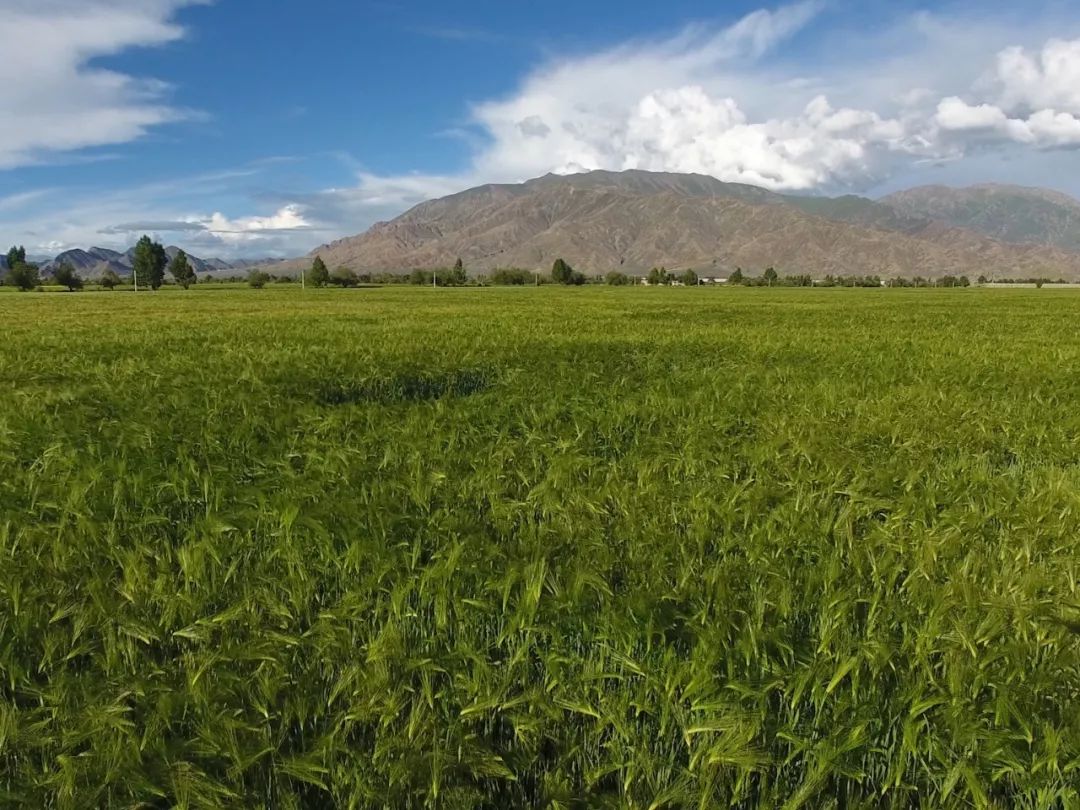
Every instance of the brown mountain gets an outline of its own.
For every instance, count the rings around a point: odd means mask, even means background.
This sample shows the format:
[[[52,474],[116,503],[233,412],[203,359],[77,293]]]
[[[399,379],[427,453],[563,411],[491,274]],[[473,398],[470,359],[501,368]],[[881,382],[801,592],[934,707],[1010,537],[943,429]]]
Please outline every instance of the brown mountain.
[[[412,268],[447,266],[460,257],[471,270],[482,271],[498,267],[545,269],[559,256],[589,274],[615,269],[640,274],[657,265],[724,274],[739,266],[753,274],[770,265],[787,274],[871,274],[895,276],[962,274],[998,277],[1044,276],[1080,278],[1080,254],[1042,245],[1012,245],[859,197],[833,199],[788,197],[751,186],[724,183],[707,176],[628,171],[619,173],[597,172],[566,176],[548,176],[517,185],[487,185],[419,205],[390,222],[377,224],[364,234],[313,250],[331,267],[344,266],[367,271],[406,271]]]
[[[941,186],[924,186],[891,195],[880,201],[902,216],[931,219],[972,230],[1002,241],[1024,244],[1038,244],[1080,252],[1080,201],[1061,193],[1043,189],[1004,185],[988,184],[964,188],[952,188]]]

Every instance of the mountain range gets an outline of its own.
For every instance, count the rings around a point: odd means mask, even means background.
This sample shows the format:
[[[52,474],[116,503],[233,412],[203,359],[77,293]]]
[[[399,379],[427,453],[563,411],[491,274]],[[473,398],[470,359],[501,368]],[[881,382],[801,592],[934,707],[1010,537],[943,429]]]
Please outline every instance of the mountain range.
[[[658,265],[674,270],[692,268],[702,275],[724,276],[738,268],[754,276],[770,265],[782,274],[916,276],[968,275],[995,278],[1063,278],[1080,281],[1080,201],[1055,191],[1002,185],[980,185],[967,188],[919,187],[874,200],[861,196],[819,197],[779,194],[756,186],[723,182],[705,175],[628,171],[546,176],[518,184],[488,184],[420,204],[391,221],[376,224],[362,234],[318,247],[305,258],[288,261],[189,259],[197,274],[226,275],[258,267],[279,274],[296,274],[318,254],[331,268],[343,266],[359,271],[396,272],[452,265],[459,257],[473,273],[506,266],[546,271],[558,257],[590,275],[616,270],[639,275]],[[133,253],[94,248],[66,251],[41,266],[46,273],[66,260],[84,277],[93,278],[110,269],[122,276],[130,275]],[[169,246],[170,259],[179,250]]]
[[[783,195],[750,185],[726,183],[705,175],[628,171],[546,176],[520,184],[485,185],[418,205],[390,222],[377,223],[365,233],[318,247],[305,261],[318,254],[330,267],[345,266],[360,271],[395,271],[451,265],[458,257],[474,272],[503,267],[546,269],[560,256],[588,274],[617,269],[638,275],[655,266],[725,275],[738,267],[751,274],[773,265],[783,274],[864,274],[937,277],[948,274],[1005,278],[1042,277],[1080,279],[1080,202],[1056,192],[1007,186],[979,186],[967,189],[919,188],[875,200],[851,195],[833,198]]]
[[[110,269],[122,277],[132,275],[134,248],[122,252],[100,247],[93,247],[87,250],[74,249],[63,252],[50,259],[38,261],[39,269],[48,275],[65,262],[73,266],[80,276],[87,279],[96,279]],[[215,258],[203,260],[188,253],[188,260],[197,275],[227,275],[231,272],[243,272],[255,267],[268,266],[274,264],[277,260],[249,260],[245,259],[230,261]],[[170,261],[181,249],[177,247],[171,245],[165,249]],[[0,266],[6,266],[6,260],[0,255]]]

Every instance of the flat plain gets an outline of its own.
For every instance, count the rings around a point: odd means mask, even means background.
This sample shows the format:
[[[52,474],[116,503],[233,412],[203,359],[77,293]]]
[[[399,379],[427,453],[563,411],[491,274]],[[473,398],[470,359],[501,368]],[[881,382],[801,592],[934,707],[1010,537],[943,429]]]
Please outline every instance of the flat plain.
[[[20,807],[964,807],[1080,807],[1080,294],[1037,290],[373,289],[304,292],[288,289],[2,295],[0,308],[0,805]]]

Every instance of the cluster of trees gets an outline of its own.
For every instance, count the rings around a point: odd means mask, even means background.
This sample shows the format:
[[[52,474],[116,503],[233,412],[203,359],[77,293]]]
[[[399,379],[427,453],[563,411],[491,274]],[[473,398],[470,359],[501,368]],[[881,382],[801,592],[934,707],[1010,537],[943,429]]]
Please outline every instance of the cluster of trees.
[[[196,273],[192,267],[185,252],[181,250],[170,260],[162,244],[144,235],[136,244],[133,256],[133,273],[136,284],[143,284],[156,291],[163,285],[166,269],[177,284],[186,290],[197,281]]]
[[[540,275],[532,271],[518,268],[497,268],[491,272],[487,279],[490,284],[498,286],[514,286],[537,285],[540,283]]]
[[[835,287],[846,287],[851,288],[855,287],[876,288],[883,286],[881,277],[874,275],[838,275],[836,276],[828,275],[815,283],[812,279],[804,286]]]
[[[6,264],[8,268],[5,279],[6,284],[17,287],[21,290],[29,290],[40,286],[40,279],[37,265],[27,262],[25,247],[20,246],[11,248],[6,255]]]
[[[774,267],[766,268],[762,275],[759,277],[748,276],[743,273],[742,269],[737,267],[735,271],[728,277],[728,284],[748,286],[776,286],[781,283],[781,279]]]
[[[673,285],[677,284],[685,286],[696,286],[699,282],[699,278],[695,270],[689,269],[677,274],[669,272],[665,267],[653,267],[646,277],[647,283],[651,286],[658,286]]]
[[[468,285],[469,279],[462,258],[458,258],[452,268],[440,268],[431,270],[415,269],[408,275],[408,282],[413,285],[426,286],[458,287]]]
[[[358,286],[362,283],[370,283],[372,277],[365,275],[361,275],[346,267],[339,267],[332,272],[328,268],[320,256],[316,256],[311,268],[306,277],[306,281],[318,288],[334,285],[346,288]]]
[[[1045,277],[1015,278],[988,279],[984,276],[978,278],[978,284],[994,283],[1005,284],[1032,284],[1039,288],[1043,287],[1046,284],[1068,284],[1069,282],[1062,278],[1055,280]]]
[[[971,281],[965,276],[958,276],[947,275],[937,279],[929,279],[917,276],[912,279],[898,278],[890,278],[885,282],[885,286],[897,288],[932,287],[942,288],[965,287],[971,286]]]
[[[153,290],[159,289],[164,282],[166,269],[170,273],[177,284],[186,290],[197,281],[196,273],[184,251],[179,251],[170,261],[163,245],[144,235],[136,245],[133,257],[133,272],[135,281]],[[25,248],[20,246],[11,248],[6,254],[7,272],[4,282],[25,291],[38,288],[41,284],[40,268],[35,264],[27,261]],[[66,287],[70,292],[85,288],[85,281],[70,262],[62,262],[52,270],[53,283]],[[100,287],[111,291],[123,282],[115,271],[110,268],[105,270],[99,280]]]
[[[562,258],[557,258],[553,264],[551,275],[552,281],[557,284],[572,286],[580,286],[585,284],[587,280],[584,274],[575,270]]]

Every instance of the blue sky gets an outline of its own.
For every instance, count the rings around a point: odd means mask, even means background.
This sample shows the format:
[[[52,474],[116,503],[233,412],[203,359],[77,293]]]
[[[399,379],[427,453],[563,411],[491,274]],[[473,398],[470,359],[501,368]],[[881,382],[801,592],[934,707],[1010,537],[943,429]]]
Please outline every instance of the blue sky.
[[[127,247],[145,230],[201,256],[293,256],[397,214],[417,202],[483,182],[516,182],[550,171],[635,168],[694,172],[800,193],[883,192],[924,183],[1014,182],[1080,192],[1080,11],[1063,2],[1016,4],[808,0],[785,5],[668,0],[663,3],[592,2],[464,3],[322,0],[0,0],[0,30],[11,32],[0,67],[0,105],[8,121],[0,130],[0,242],[19,242],[40,256],[75,246]]]

